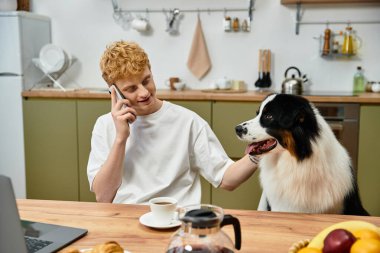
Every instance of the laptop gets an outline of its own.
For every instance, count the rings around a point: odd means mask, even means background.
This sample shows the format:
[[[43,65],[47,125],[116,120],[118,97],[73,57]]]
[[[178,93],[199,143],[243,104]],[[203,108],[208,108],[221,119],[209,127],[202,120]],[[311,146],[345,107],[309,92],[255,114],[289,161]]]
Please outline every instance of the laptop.
[[[87,234],[87,230],[85,229],[69,227],[58,225],[22,220],[20,220],[19,213],[17,207],[14,193],[10,178],[0,175],[0,252],[19,253],[46,253],[55,252]]]

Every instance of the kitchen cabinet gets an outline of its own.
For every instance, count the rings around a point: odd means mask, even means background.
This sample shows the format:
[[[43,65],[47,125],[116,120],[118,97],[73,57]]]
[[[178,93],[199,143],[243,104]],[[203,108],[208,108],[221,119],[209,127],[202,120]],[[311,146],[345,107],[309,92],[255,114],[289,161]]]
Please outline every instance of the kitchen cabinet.
[[[380,106],[362,105],[360,113],[359,147],[358,172],[358,184],[363,205],[371,215],[380,216],[380,197],[378,193],[379,192],[380,170],[380,161],[378,156],[380,148],[380,139],[378,134],[380,127]]]
[[[40,199],[74,200],[78,200],[78,156],[76,106],[76,101],[71,99],[60,100],[52,99],[27,99],[23,101],[24,117],[25,158],[26,164],[26,180],[27,198]]]
[[[213,116],[212,127],[215,133],[229,156],[234,159],[241,158],[244,154],[246,143],[240,141],[236,135],[235,130],[236,125],[243,122],[254,118],[259,107],[259,103],[247,102],[213,102]]]
[[[78,162],[79,190],[79,201],[96,201],[94,193],[90,191],[90,188],[87,175],[87,165],[90,151],[91,147],[91,141],[92,131],[95,123],[98,117],[109,112],[111,107],[110,100],[102,100],[85,99],[77,101],[77,116],[78,138]]]
[[[244,156],[244,152],[247,144],[238,139],[235,132],[235,126],[243,122],[251,119],[255,117],[260,104],[253,102],[213,102],[213,117],[212,126],[215,133],[230,157],[236,160]],[[227,191],[222,189],[212,188],[212,203],[219,206],[226,208],[251,209],[257,209],[258,204],[260,199],[262,190],[261,189],[258,178],[259,173],[257,170],[254,175],[244,183],[232,192]]]

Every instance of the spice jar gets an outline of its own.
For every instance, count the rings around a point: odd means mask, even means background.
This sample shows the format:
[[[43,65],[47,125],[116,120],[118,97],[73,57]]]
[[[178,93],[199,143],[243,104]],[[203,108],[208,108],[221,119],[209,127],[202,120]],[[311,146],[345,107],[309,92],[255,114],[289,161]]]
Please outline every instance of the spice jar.
[[[242,27],[242,31],[247,32],[251,31],[250,30],[250,22],[249,18],[247,18],[243,20],[241,27]]]
[[[232,28],[233,26],[233,31],[238,32],[240,28],[239,20],[236,16],[233,21]]]
[[[334,41],[333,44],[333,52],[334,54],[338,54],[339,52],[339,48],[340,46],[338,41]]]
[[[231,31],[231,18],[229,16],[225,16],[227,17],[224,17],[223,24],[224,31],[228,32]]]

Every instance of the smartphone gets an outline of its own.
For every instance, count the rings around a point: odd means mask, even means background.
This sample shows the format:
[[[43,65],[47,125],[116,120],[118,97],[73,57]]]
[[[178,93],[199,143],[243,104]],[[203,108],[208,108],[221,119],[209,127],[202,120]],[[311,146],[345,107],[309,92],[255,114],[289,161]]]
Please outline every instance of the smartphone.
[[[111,94],[112,89],[114,89],[116,93],[117,99],[119,100],[126,99],[124,95],[121,92],[116,85],[113,84],[109,89],[109,93]],[[127,105],[125,104],[123,104],[123,108],[127,107]]]

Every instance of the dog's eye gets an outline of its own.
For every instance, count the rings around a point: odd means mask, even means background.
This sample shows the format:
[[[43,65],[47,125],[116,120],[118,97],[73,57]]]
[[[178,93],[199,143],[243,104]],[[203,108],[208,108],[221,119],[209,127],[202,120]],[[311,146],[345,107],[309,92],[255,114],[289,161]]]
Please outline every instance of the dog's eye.
[[[259,110],[257,110],[256,113],[257,116],[259,114]]]
[[[264,117],[266,120],[271,121],[273,120],[273,116],[270,114],[265,114]]]

